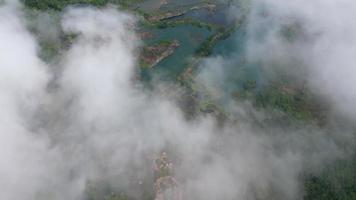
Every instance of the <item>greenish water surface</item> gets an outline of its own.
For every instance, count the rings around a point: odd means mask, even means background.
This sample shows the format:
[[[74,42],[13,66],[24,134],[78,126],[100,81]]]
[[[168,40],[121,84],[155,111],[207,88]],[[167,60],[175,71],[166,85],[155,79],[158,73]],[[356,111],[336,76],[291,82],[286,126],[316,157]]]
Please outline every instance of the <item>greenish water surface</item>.
[[[148,76],[152,75],[157,76],[162,80],[167,80],[171,79],[174,80],[182,73],[192,57],[195,51],[202,42],[213,33],[207,30],[207,29],[195,27],[190,25],[184,25],[175,27],[163,29],[153,29],[149,30],[154,34],[154,38],[146,41],[147,45],[158,43],[159,41],[166,40],[178,40],[180,44],[180,47],[176,49],[173,54],[162,61],[157,65],[153,69],[143,70],[145,75]]]

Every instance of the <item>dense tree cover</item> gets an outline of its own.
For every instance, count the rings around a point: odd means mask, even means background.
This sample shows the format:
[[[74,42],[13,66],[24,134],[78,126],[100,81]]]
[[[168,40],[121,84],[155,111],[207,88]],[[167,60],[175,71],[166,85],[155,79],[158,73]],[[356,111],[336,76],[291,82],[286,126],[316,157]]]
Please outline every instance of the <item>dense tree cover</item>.
[[[103,6],[109,3],[125,6],[129,6],[130,4],[135,3],[142,1],[143,0],[22,0],[26,6],[32,8],[42,10],[46,10],[50,9],[57,10],[61,10],[67,6],[70,5],[81,5],[81,4],[97,6]]]
[[[90,4],[96,6],[102,6],[108,3],[110,1],[108,0],[23,0],[24,4],[29,7],[41,10],[53,9],[56,10],[61,10],[67,6],[67,5],[84,4]]]
[[[312,122],[321,125],[324,123],[324,114],[325,109],[321,104],[321,102],[317,102],[314,96],[310,94],[310,92],[303,88],[299,88],[290,84],[281,82],[269,83],[259,87],[258,88],[255,80],[247,80],[242,83],[242,89],[232,94],[237,101],[249,100],[258,109],[263,108],[261,109],[273,110],[279,112],[288,117],[288,120],[293,120],[291,121],[299,120],[307,122]]]
[[[317,176],[313,176],[307,179],[304,186],[306,194],[305,192],[304,200],[356,200],[356,157],[352,161],[341,161],[334,165],[327,168],[322,174]]]
[[[271,107],[280,110],[298,119],[311,119],[312,117],[311,109],[313,106],[307,100],[305,95],[307,95],[302,91],[298,92],[295,94],[289,94],[285,93],[278,89],[274,88],[269,88],[268,90],[262,91],[257,94],[255,102],[259,108],[260,107],[266,108]]]

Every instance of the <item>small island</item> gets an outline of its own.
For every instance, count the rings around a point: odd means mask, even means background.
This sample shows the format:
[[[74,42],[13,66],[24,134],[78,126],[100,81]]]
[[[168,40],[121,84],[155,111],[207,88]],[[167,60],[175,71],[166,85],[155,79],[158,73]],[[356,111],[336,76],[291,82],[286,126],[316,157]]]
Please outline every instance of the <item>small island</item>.
[[[173,54],[176,49],[180,46],[180,44],[178,40],[164,40],[155,45],[149,46],[144,47],[141,53],[140,58],[140,64],[142,68],[152,68],[155,66],[164,59]]]

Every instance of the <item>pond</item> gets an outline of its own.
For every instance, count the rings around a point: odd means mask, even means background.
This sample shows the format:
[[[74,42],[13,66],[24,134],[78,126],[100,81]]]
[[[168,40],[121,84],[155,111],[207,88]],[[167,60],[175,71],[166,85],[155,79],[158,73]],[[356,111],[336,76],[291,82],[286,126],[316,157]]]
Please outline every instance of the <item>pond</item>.
[[[248,62],[246,56],[247,35],[246,30],[246,26],[247,25],[243,24],[230,37],[224,40],[219,41],[213,50],[213,57],[222,57],[224,61],[223,69],[224,73],[224,84],[221,85],[221,90],[225,92],[224,98],[229,97],[232,93],[237,92],[244,90],[243,85],[247,81],[256,81],[256,85],[258,90],[260,88],[264,81],[261,73],[261,69],[259,65]]]
[[[209,37],[212,33],[206,29],[202,28],[195,27],[190,25],[183,25],[164,29],[156,29],[148,30],[154,34],[154,38],[145,41],[148,45],[156,43],[162,40],[171,40],[175,39],[179,41],[180,45],[173,54],[168,57],[156,65],[153,69],[143,70],[146,76],[149,75],[153,75],[157,76],[161,79],[166,80],[174,80],[182,73],[192,57],[195,51],[203,41]]]
[[[185,15],[174,18],[175,19],[192,19],[200,21],[207,23],[210,23],[215,24],[221,26],[227,26],[231,25],[234,21],[234,17],[232,15],[230,7],[227,5],[223,5],[219,4],[221,5],[217,5],[216,10],[212,11],[213,10],[204,9],[204,8],[188,12]]]

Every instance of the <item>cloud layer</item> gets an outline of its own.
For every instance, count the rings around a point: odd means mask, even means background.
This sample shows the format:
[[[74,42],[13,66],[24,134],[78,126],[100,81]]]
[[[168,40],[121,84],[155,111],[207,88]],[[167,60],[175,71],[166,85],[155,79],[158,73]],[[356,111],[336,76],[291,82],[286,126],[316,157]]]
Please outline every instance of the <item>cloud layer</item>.
[[[188,121],[172,99],[168,97],[172,90],[167,86],[162,86],[163,92],[159,90],[147,91],[134,79],[137,55],[137,50],[141,45],[134,32],[136,19],[131,15],[113,8],[96,9],[92,8],[71,8],[66,10],[61,18],[61,29],[67,34],[76,34],[70,47],[63,52],[58,65],[44,64],[38,56],[39,47],[35,38],[27,29],[25,20],[20,10],[14,5],[2,5],[0,9],[0,36],[3,48],[0,52],[0,102],[3,108],[0,114],[0,144],[2,148],[0,155],[0,198],[9,200],[84,199],[89,183],[103,183],[114,190],[123,191],[135,199],[142,199],[143,190],[152,190],[152,159],[164,149],[177,158],[175,174],[184,192],[184,199],[204,200],[227,199],[300,199],[303,194],[300,176],[305,169],[316,169],[324,163],[343,156],[344,152],[338,143],[339,138],[332,135],[333,131],[327,131],[316,127],[290,128],[258,125],[253,119],[266,117],[264,113],[257,112],[250,107],[241,105],[234,107],[243,117],[243,123],[228,123],[223,127],[217,126],[214,119],[207,116],[201,116]],[[250,40],[251,49],[250,58],[268,63],[283,60],[297,55],[297,60],[301,59],[315,79],[310,80],[311,87],[322,88],[322,94],[328,96],[342,111],[343,105],[350,105],[355,96],[348,84],[355,80],[350,72],[353,46],[352,27],[340,25],[335,21],[328,21],[315,17],[316,7],[320,6],[319,12],[326,13],[335,5],[331,1],[308,4],[287,4],[282,1],[266,1],[262,5],[281,10],[279,18],[291,13],[295,16],[303,16],[303,25],[315,25],[306,33],[319,36],[312,44],[306,44],[308,52],[299,52],[298,44],[291,49],[297,54],[284,55],[285,42],[275,34],[281,24],[279,20],[271,22],[271,34],[261,42]],[[264,23],[252,9],[250,32],[254,32],[256,23]],[[331,85],[327,80],[332,75],[343,77],[341,81]],[[331,28],[338,25],[347,30],[350,35],[339,37],[342,32]],[[198,75],[209,88],[209,72]],[[347,19],[353,10],[350,4],[349,12],[332,14]],[[276,48],[276,54],[265,54],[269,48]],[[223,65],[224,61],[220,58],[212,64]],[[337,63],[343,70],[334,70]],[[142,187],[140,181],[149,182]],[[347,37],[349,42],[341,43]],[[219,77],[212,77],[219,83]],[[331,90],[337,90],[337,96]],[[260,2],[256,2],[257,9]]]
[[[254,62],[258,61],[268,65],[279,65],[297,74],[300,69],[304,71],[302,75],[307,81],[309,86],[312,90],[330,101],[334,108],[348,117],[355,120],[355,116],[353,111],[354,104],[353,102],[356,98],[355,91],[351,86],[355,84],[356,78],[353,72],[354,66],[355,42],[355,36],[356,28],[353,24],[353,19],[355,15],[356,6],[355,2],[347,0],[335,1],[323,1],[319,0],[311,2],[302,0],[288,2],[277,0],[257,0],[252,3],[251,14],[249,20],[249,59]],[[283,37],[283,32],[288,26],[293,28],[297,35],[292,41]]]

